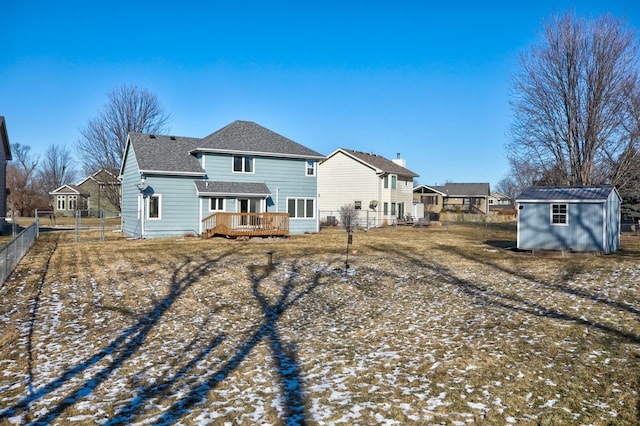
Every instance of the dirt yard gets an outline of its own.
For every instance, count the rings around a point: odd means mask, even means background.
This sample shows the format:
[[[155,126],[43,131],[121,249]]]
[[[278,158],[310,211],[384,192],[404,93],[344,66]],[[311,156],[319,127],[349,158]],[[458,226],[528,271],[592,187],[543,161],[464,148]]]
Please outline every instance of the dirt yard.
[[[131,240],[110,232],[106,241],[76,243],[73,231],[45,231],[0,292],[0,425],[27,424],[340,425],[344,424],[541,425],[634,425],[639,423],[640,335],[640,236],[623,236],[623,251],[607,256],[539,257],[510,250],[515,244],[515,227],[508,225],[449,225],[445,227],[383,229],[355,233],[350,247],[345,234],[335,230],[284,239],[212,240],[189,239]],[[269,250],[274,250],[272,267],[267,267]]]

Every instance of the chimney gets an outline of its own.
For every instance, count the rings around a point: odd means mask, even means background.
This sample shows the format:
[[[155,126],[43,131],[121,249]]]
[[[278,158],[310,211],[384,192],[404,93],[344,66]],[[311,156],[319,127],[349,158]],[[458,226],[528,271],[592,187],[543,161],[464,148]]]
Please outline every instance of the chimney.
[[[400,153],[397,153],[396,159],[393,159],[392,162],[402,167],[406,168],[406,161],[400,157]]]

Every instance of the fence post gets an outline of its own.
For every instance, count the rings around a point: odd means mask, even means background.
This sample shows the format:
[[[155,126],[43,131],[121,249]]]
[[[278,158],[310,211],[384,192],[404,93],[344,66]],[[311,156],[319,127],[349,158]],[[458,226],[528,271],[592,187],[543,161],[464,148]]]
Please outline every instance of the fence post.
[[[76,242],[80,242],[80,210],[76,210],[75,213],[75,226]]]

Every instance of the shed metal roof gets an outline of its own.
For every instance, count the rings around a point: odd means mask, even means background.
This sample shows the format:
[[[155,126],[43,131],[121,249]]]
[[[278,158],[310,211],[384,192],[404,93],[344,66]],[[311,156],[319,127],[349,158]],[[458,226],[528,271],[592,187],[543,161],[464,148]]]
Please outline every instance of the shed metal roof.
[[[516,197],[516,202],[549,202],[553,201],[572,202],[591,202],[595,201],[602,202],[607,200],[612,191],[616,191],[614,186],[608,185],[603,186],[568,186],[530,187],[524,190],[521,194]]]

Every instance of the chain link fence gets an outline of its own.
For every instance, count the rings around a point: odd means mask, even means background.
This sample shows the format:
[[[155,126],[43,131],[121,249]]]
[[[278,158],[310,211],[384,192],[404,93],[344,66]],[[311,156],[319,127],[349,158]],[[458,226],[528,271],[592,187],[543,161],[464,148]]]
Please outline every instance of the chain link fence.
[[[383,219],[379,219],[375,212],[367,210],[358,210],[357,215],[352,225],[354,225],[353,229],[368,229],[386,226],[396,226],[398,223],[398,218],[394,215],[389,215]],[[320,227],[339,227],[340,229],[344,229],[342,222],[341,224],[340,211],[338,210],[320,210],[319,213]]]
[[[0,283],[4,284],[6,280],[13,271],[19,262],[29,250],[39,235],[39,229],[37,217],[33,224],[15,235],[17,227],[12,223],[14,239],[12,239],[0,249]],[[2,218],[2,223],[4,223],[4,218]]]
[[[75,238],[76,242],[87,241],[104,241],[106,237],[107,221],[103,210],[97,210],[89,209],[87,210],[75,210],[72,216],[68,216],[56,215],[54,211],[36,211],[36,216],[42,228],[47,228],[53,230],[73,230],[75,233]],[[110,228],[118,227],[110,224]]]

